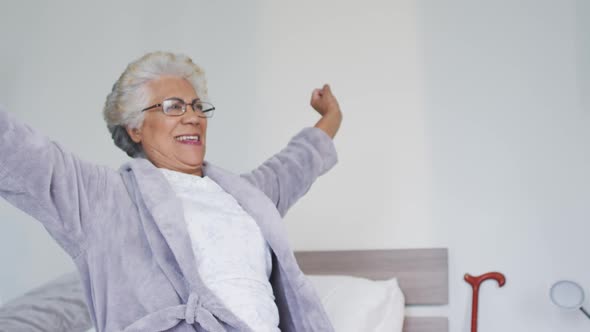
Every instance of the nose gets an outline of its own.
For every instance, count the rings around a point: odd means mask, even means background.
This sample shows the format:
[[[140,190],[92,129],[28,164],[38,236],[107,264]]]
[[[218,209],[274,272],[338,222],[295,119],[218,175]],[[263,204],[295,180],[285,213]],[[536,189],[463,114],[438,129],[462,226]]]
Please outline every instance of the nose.
[[[185,112],[181,117],[181,120],[183,124],[192,124],[196,125],[200,123],[200,122],[204,120],[198,114],[200,113],[193,111],[191,105],[186,105],[187,108]]]

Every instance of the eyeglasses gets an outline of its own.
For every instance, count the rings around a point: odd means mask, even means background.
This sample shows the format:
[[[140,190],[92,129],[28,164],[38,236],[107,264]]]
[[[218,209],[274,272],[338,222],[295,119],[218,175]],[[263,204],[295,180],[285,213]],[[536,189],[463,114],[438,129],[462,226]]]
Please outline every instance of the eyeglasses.
[[[193,100],[190,104],[185,103],[182,99],[178,98],[168,98],[161,103],[155,104],[144,109],[140,111],[143,112],[161,106],[164,114],[168,116],[179,116],[183,115],[186,111],[187,105],[191,105],[194,112],[196,112],[199,117],[204,118],[212,118],[215,108],[211,103],[201,101],[197,98]]]

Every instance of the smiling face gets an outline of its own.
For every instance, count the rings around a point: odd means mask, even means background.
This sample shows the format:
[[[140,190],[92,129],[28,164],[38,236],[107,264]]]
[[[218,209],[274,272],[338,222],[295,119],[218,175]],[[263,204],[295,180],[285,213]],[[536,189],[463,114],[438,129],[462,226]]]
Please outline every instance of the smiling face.
[[[207,119],[199,117],[188,104],[186,111],[182,116],[168,116],[162,112],[162,108],[158,107],[144,112],[144,119],[140,128],[136,129],[126,128],[133,141],[141,145],[146,156],[156,167],[202,176],[202,167],[205,154]],[[189,104],[198,97],[192,85],[186,79],[167,76],[148,82],[146,87],[149,94],[149,106],[162,103],[163,100],[170,98],[178,98]]]

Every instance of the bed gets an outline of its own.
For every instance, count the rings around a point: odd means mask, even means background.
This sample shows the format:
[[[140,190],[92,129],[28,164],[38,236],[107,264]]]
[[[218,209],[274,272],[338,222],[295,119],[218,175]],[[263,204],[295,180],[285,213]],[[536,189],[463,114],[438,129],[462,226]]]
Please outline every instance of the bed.
[[[422,305],[448,305],[448,250],[444,248],[429,248],[425,249],[364,250],[346,251],[300,251],[295,254],[298,262],[303,272],[308,275],[346,275],[378,280],[396,278],[401,289],[405,296],[405,304],[409,306]],[[448,332],[448,317],[409,317],[404,318],[403,332]]]
[[[429,249],[363,250],[333,251],[299,251],[294,254],[302,270],[314,284],[319,294],[334,293],[329,287],[339,284],[346,288],[338,301],[340,307],[348,306],[353,314],[335,316],[336,323],[348,327],[336,331],[387,331],[420,332],[448,332],[448,321],[446,317],[404,317],[404,299],[406,306],[423,305],[444,305],[448,303],[448,256],[447,249]],[[86,309],[82,288],[76,273],[69,273],[38,288],[0,307],[0,331],[34,331],[87,332],[91,327],[90,318]],[[365,319],[375,321],[375,309],[380,309],[380,315],[389,319],[388,325],[379,325],[380,329],[351,328],[351,319],[359,320],[354,315],[361,315],[358,307],[368,307],[372,303],[353,301],[353,293],[370,300],[388,293],[385,298],[388,302],[373,303],[374,308]],[[396,329],[387,328],[398,319],[399,325]],[[400,294],[401,298],[395,296],[396,291]],[[341,319],[349,319],[346,323]]]

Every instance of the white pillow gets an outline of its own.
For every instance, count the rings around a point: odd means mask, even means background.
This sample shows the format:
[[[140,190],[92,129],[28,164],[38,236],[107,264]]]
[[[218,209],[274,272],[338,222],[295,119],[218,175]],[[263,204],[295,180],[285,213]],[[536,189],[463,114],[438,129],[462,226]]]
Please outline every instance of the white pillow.
[[[378,281],[348,276],[330,276],[308,275],[308,279],[315,288],[336,331],[341,332],[402,332],[404,312],[404,297],[395,278],[387,280]]]
[[[29,332],[38,331],[56,331],[79,332],[85,331],[92,325],[91,320],[83,293],[82,285],[76,272],[72,272],[64,275],[29,292],[3,305],[0,309],[0,331],[9,331],[14,332],[25,331]]]

